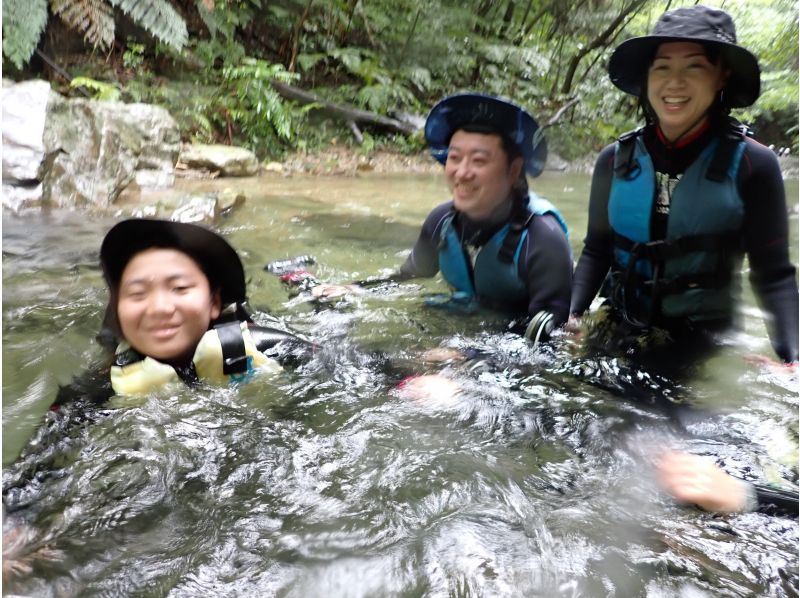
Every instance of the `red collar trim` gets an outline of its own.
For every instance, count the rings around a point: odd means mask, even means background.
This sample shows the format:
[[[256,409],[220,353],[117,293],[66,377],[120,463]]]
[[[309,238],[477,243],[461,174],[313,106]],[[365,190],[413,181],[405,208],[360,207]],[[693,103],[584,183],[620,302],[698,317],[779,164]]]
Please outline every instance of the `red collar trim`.
[[[710,120],[706,119],[698,129],[689,135],[681,138],[678,142],[673,145],[664,135],[659,126],[657,124],[656,129],[657,137],[664,145],[678,149],[687,146],[699,138],[710,129],[711,125]]]

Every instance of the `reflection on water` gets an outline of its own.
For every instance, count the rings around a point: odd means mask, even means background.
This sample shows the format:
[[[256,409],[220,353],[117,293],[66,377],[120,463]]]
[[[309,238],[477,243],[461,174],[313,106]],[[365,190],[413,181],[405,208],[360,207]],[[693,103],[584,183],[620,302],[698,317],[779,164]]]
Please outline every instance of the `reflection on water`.
[[[122,595],[169,596],[708,596],[797,595],[797,521],[755,514],[719,517],[676,506],[658,491],[652,478],[652,460],[663,448],[676,446],[717,457],[734,474],[792,485],[797,477],[797,378],[747,361],[748,353],[770,354],[762,323],[749,298],[742,332],[730,339],[729,346],[681,385],[611,356],[585,356],[574,339],[537,349],[503,331],[503,319],[490,313],[452,314],[423,307],[419,294],[444,290],[438,280],[388,286],[321,306],[288,295],[276,277],[261,269],[268,261],[303,254],[315,255],[317,276],[339,282],[372,275],[400,264],[428,210],[445,195],[436,178],[374,177],[363,179],[263,179],[248,181],[249,204],[216,225],[241,250],[248,274],[252,306],[321,342],[312,361],[273,378],[256,379],[242,388],[189,390],[132,403],[114,402],[67,426],[38,427],[57,388],[97,355],[92,342],[106,301],[95,252],[112,219],[67,213],[4,217],[3,276],[3,449],[6,514],[3,539],[18,537],[16,574],[5,580],[4,591],[34,596]],[[576,253],[583,233],[587,180],[547,176],[535,182],[540,192],[557,200],[566,186],[575,188],[559,202],[570,223]],[[395,388],[407,376],[440,371],[461,386],[456,401],[443,388],[423,403]],[[433,364],[420,360],[421,351],[440,346],[478,350],[491,357],[481,362]],[[690,407],[660,400],[672,395],[690,399]],[[32,436],[36,442],[16,456]]]

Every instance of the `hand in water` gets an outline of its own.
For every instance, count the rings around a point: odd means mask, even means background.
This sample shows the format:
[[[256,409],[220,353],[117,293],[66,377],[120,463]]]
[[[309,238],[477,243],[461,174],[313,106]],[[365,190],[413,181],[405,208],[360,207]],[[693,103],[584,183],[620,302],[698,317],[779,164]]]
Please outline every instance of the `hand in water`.
[[[570,315],[567,321],[563,326],[563,330],[567,333],[578,338],[583,335],[582,324],[582,317],[574,315]]]
[[[361,292],[361,288],[356,285],[345,285],[321,284],[312,288],[311,291],[312,296],[317,299],[328,299],[340,297],[353,293],[357,293]]]
[[[764,367],[772,371],[777,373],[796,374],[798,371],[798,362],[787,363],[773,359],[763,355],[751,354],[745,356],[745,360],[755,365]]]
[[[747,484],[727,474],[710,459],[692,454],[675,452],[663,455],[657,462],[658,481],[664,490],[680,502],[694,504],[708,511],[725,513],[740,512],[745,508],[747,500]]]
[[[421,356],[422,361],[427,362],[435,362],[433,363],[446,362],[463,361],[467,357],[460,350],[446,347],[439,347],[425,351]]]
[[[460,385],[455,381],[447,377],[437,374],[411,376],[398,384],[395,390],[400,396],[430,406],[444,408],[456,405],[462,392]]]

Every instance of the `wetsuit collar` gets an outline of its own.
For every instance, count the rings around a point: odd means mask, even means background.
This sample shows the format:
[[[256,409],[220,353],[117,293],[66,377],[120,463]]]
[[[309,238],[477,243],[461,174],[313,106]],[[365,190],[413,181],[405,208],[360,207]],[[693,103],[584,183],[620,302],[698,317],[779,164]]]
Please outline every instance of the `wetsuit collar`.
[[[514,207],[514,200],[511,198],[503,202],[488,218],[477,220],[469,218],[466,214],[456,211],[457,219],[460,228],[462,232],[461,240],[473,245],[482,245],[487,241],[510,220]]]
[[[679,149],[687,146],[705,134],[710,129],[711,125],[710,119],[706,118],[706,120],[693,132],[680,137],[675,143],[672,142],[666,138],[658,124],[656,126],[656,133],[659,141],[665,146]]]

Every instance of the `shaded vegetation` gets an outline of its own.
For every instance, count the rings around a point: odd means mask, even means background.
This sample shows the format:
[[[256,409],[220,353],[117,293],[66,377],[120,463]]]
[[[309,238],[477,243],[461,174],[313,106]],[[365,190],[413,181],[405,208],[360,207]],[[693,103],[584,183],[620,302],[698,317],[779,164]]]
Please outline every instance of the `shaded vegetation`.
[[[642,0],[437,0],[425,3],[408,0],[281,0],[267,3],[256,0],[3,0],[3,53],[6,69],[21,78],[43,70],[64,92],[70,89],[54,67],[83,78],[84,87],[108,92],[107,84],[120,91],[122,100],[151,102],[166,106],[179,122],[185,139],[246,145],[262,156],[278,156],[287,149],[312,149],[332,140],[355,140],[350,124],[323,116],[313,104],[300,106],[280,96],[270,81],[289,83],[323,99],[398,118],[405,113],[423,116],[440,97],[460,90],[473,89],[506,96],[528,107],[542,124],[554,119],[547,133],[553,149],[568,159],[590,154],[637,123],[636,102],[612,86],[604,71],[609,53],[623,38],[646,33],[663,11],[689,2]],[[795,4],[789,0],[724,1],[724,8],[734,14],[741,42],[760,58],[764,93],[755,106],[736,115],[753,124],[763,142],[797,148],[798,27]],[[362,146],[418,150],[424,143],[419,135],[407,137],[375,127],[359,135]],[[69,38],[82,37],[82,46],[70,50]]]

